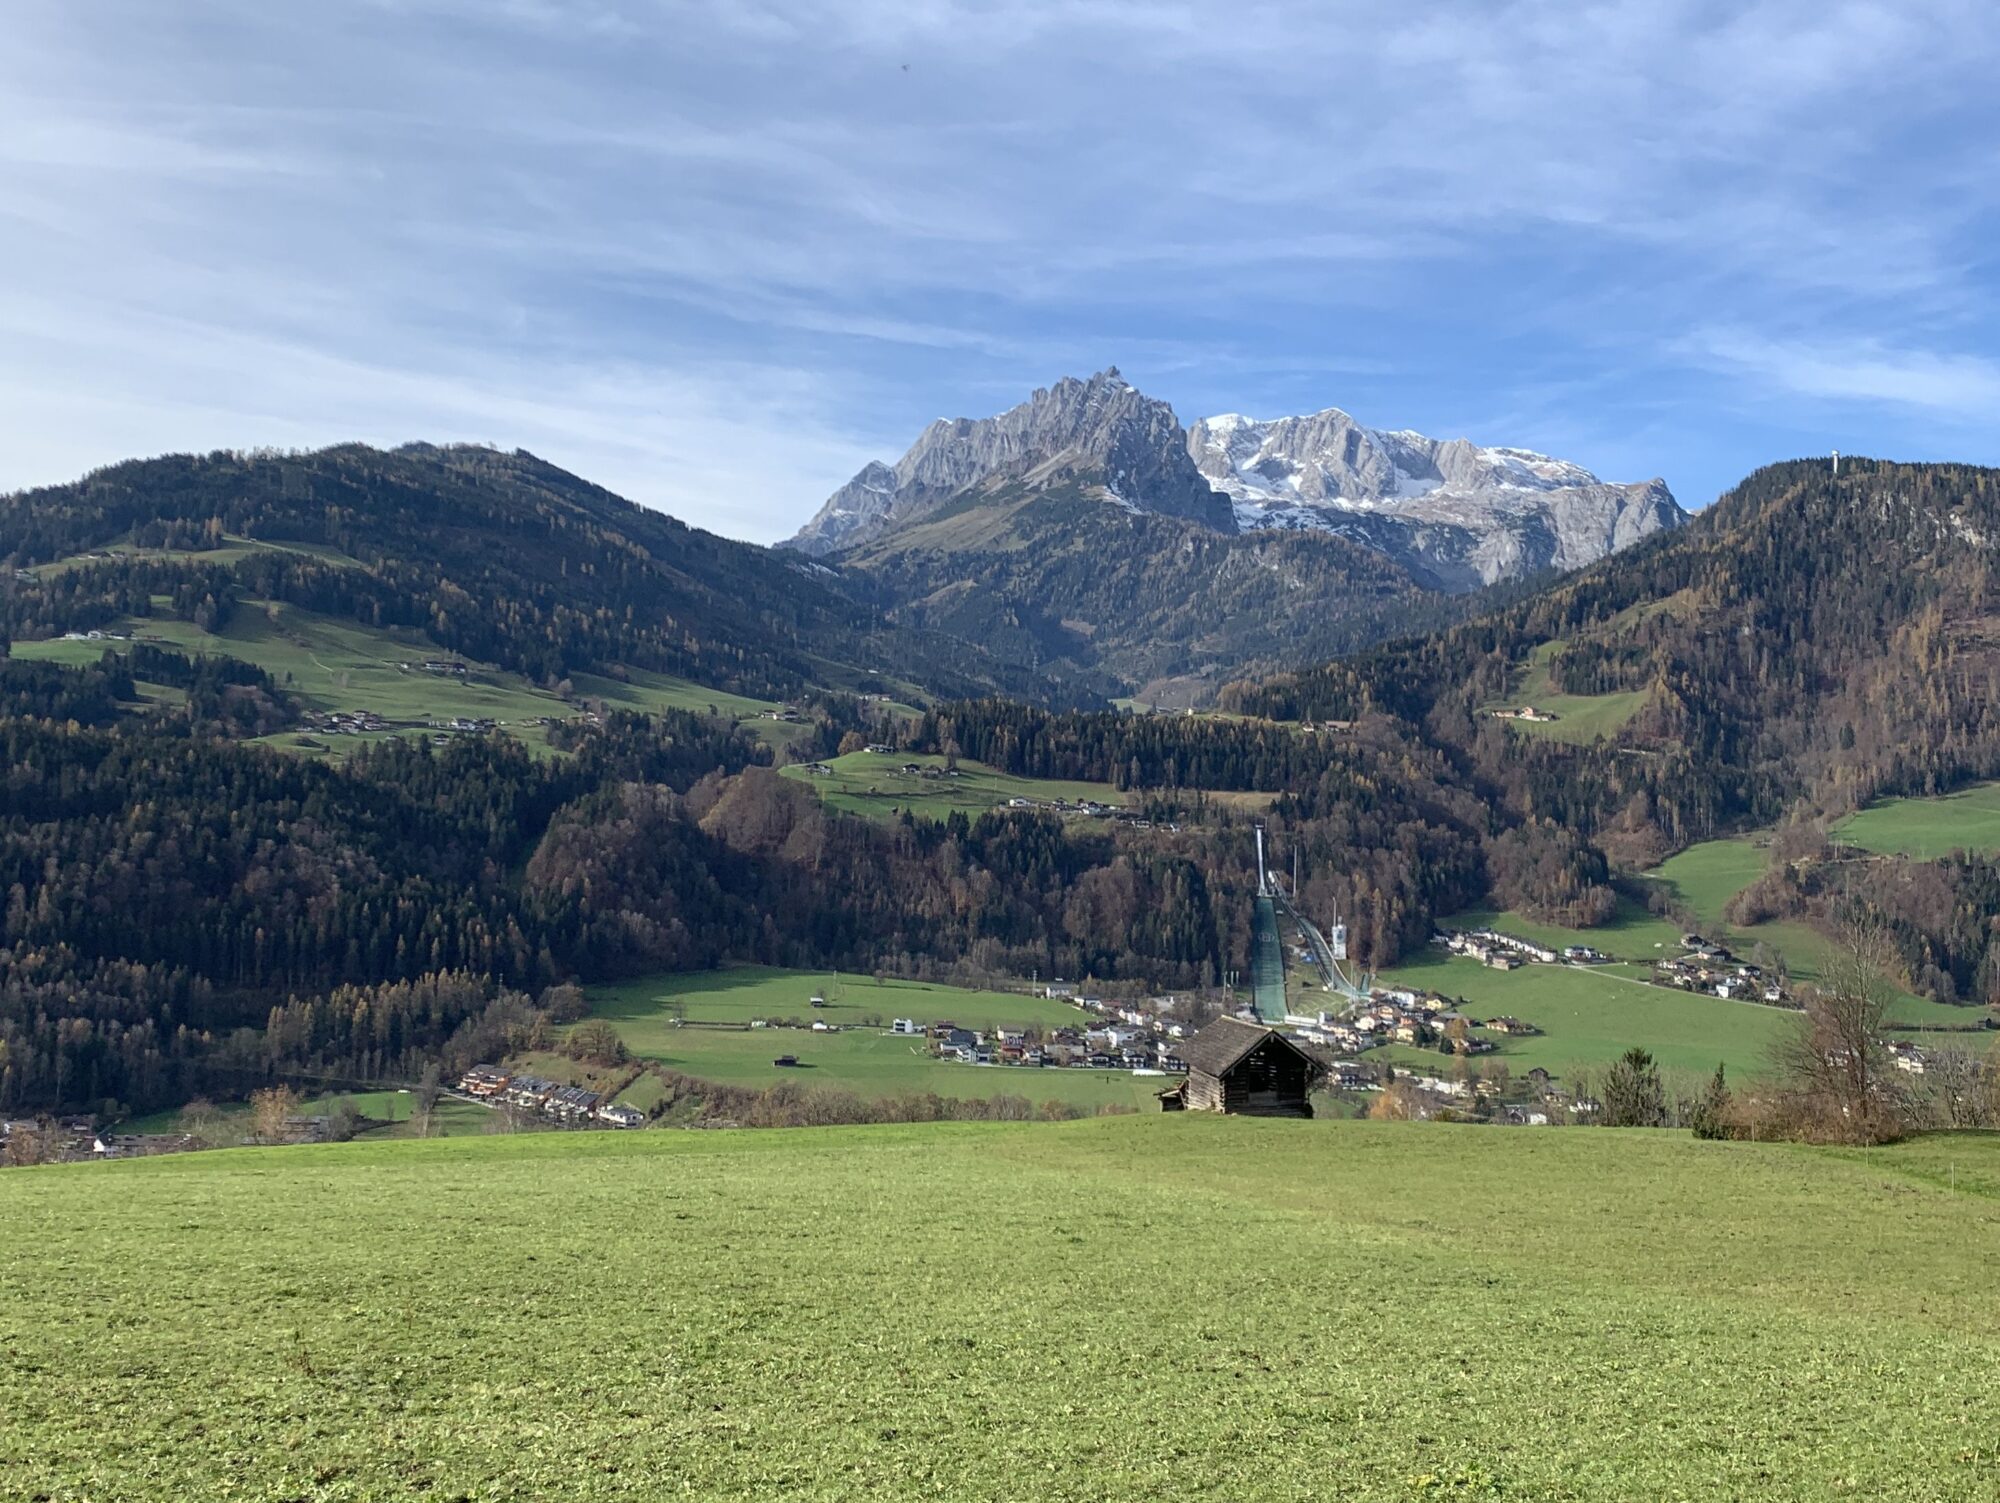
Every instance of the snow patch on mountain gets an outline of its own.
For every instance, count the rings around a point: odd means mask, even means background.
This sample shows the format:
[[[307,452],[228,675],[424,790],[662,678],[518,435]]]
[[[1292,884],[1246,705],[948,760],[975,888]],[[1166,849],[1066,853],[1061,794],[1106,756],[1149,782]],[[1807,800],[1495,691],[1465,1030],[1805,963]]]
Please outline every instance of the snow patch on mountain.
[[[1579,464],[1511,446],[1480,446],[1463,439],[1440,441],[1410,430],[1378,430],[1361,424],[1339,408],[1263,421],[1232,413],[1198,421],[1189,430],[1189,452],[1208,481],[1230,497],[1239,530],[1325,530],[1367,541],[1448,588],[1469,588],[1549,567],[1578,568],[1650,533],[1686,520],[1662,480],[1626,485],[1607,483]]]

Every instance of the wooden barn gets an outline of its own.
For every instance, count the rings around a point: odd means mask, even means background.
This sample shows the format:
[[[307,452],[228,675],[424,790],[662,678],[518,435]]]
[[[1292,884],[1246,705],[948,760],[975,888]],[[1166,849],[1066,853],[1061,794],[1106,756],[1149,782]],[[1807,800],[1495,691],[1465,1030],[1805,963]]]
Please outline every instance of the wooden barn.
[[[1164,1110],[1200,1110],[1249,1115],[1295,1117],[1312,1117],[1309,1093],[1325,1067],[1303,1048],[1271,1028],[1223,1016],[1205,1027],[1179,1051],[1188,1066],[1187,1080],[1161,1097]]]

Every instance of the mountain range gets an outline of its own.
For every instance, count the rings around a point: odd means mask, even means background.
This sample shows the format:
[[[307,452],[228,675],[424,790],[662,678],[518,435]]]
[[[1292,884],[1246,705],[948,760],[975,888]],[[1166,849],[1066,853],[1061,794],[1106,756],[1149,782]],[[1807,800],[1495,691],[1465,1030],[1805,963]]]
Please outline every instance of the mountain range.
[[[1405,571],[1415,586],[1455,594],[1553,569],[1574,569],[1687,519],[1663,481],[1609,484],[1577,464],[1528,451],[1370,428],[1338,409],[1265,421],[1232,414],[1202,419],[1184,429],[1167,404],[1137,391],[1112,367],[1084,381],[1067,377],[997,417],[934,421],[894,466],[872,462],[829,499],[787,546],[821,557],[870,547],[939,516],[1055,490],[1136,513],[1177,519],[1226,536],[1285,531],[1331,534],[1379,554]]]

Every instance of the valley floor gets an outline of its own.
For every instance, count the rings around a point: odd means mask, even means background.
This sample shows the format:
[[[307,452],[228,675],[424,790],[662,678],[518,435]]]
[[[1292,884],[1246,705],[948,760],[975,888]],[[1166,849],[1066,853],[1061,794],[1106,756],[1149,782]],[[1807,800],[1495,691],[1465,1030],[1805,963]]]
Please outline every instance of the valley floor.
[[[1861,1153],[1697,1141],[1671,1134],[1153,1117],[1048,1125],[949,1125],[780,1132],[547,1135],[236,1152],[10,1172],[0,1197],[0,1236],[9,1248],[0,1318],[9,1400],[0,1436],[0,1497],[336,1498],[1561,1499],[1990,1499],[2000,1492],[1999,1344],[1984,1251],[2000,1243],[2000,1136],[1960,1135]]]

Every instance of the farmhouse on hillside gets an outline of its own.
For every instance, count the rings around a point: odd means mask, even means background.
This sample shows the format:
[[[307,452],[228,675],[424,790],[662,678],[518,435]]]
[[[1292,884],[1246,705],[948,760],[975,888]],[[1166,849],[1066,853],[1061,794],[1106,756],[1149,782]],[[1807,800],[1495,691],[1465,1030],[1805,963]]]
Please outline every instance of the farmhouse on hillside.
[[[1179,1050],[1189,1072],[1186,1081],[1161,1096],[1163,1109],[1217,1111],[1232,1114],[1296,1117],[1312,1117],[1309,1093],[1325,1067],[1307,1051],[1273,1029],[1225,1016],[1205,1026]]]

